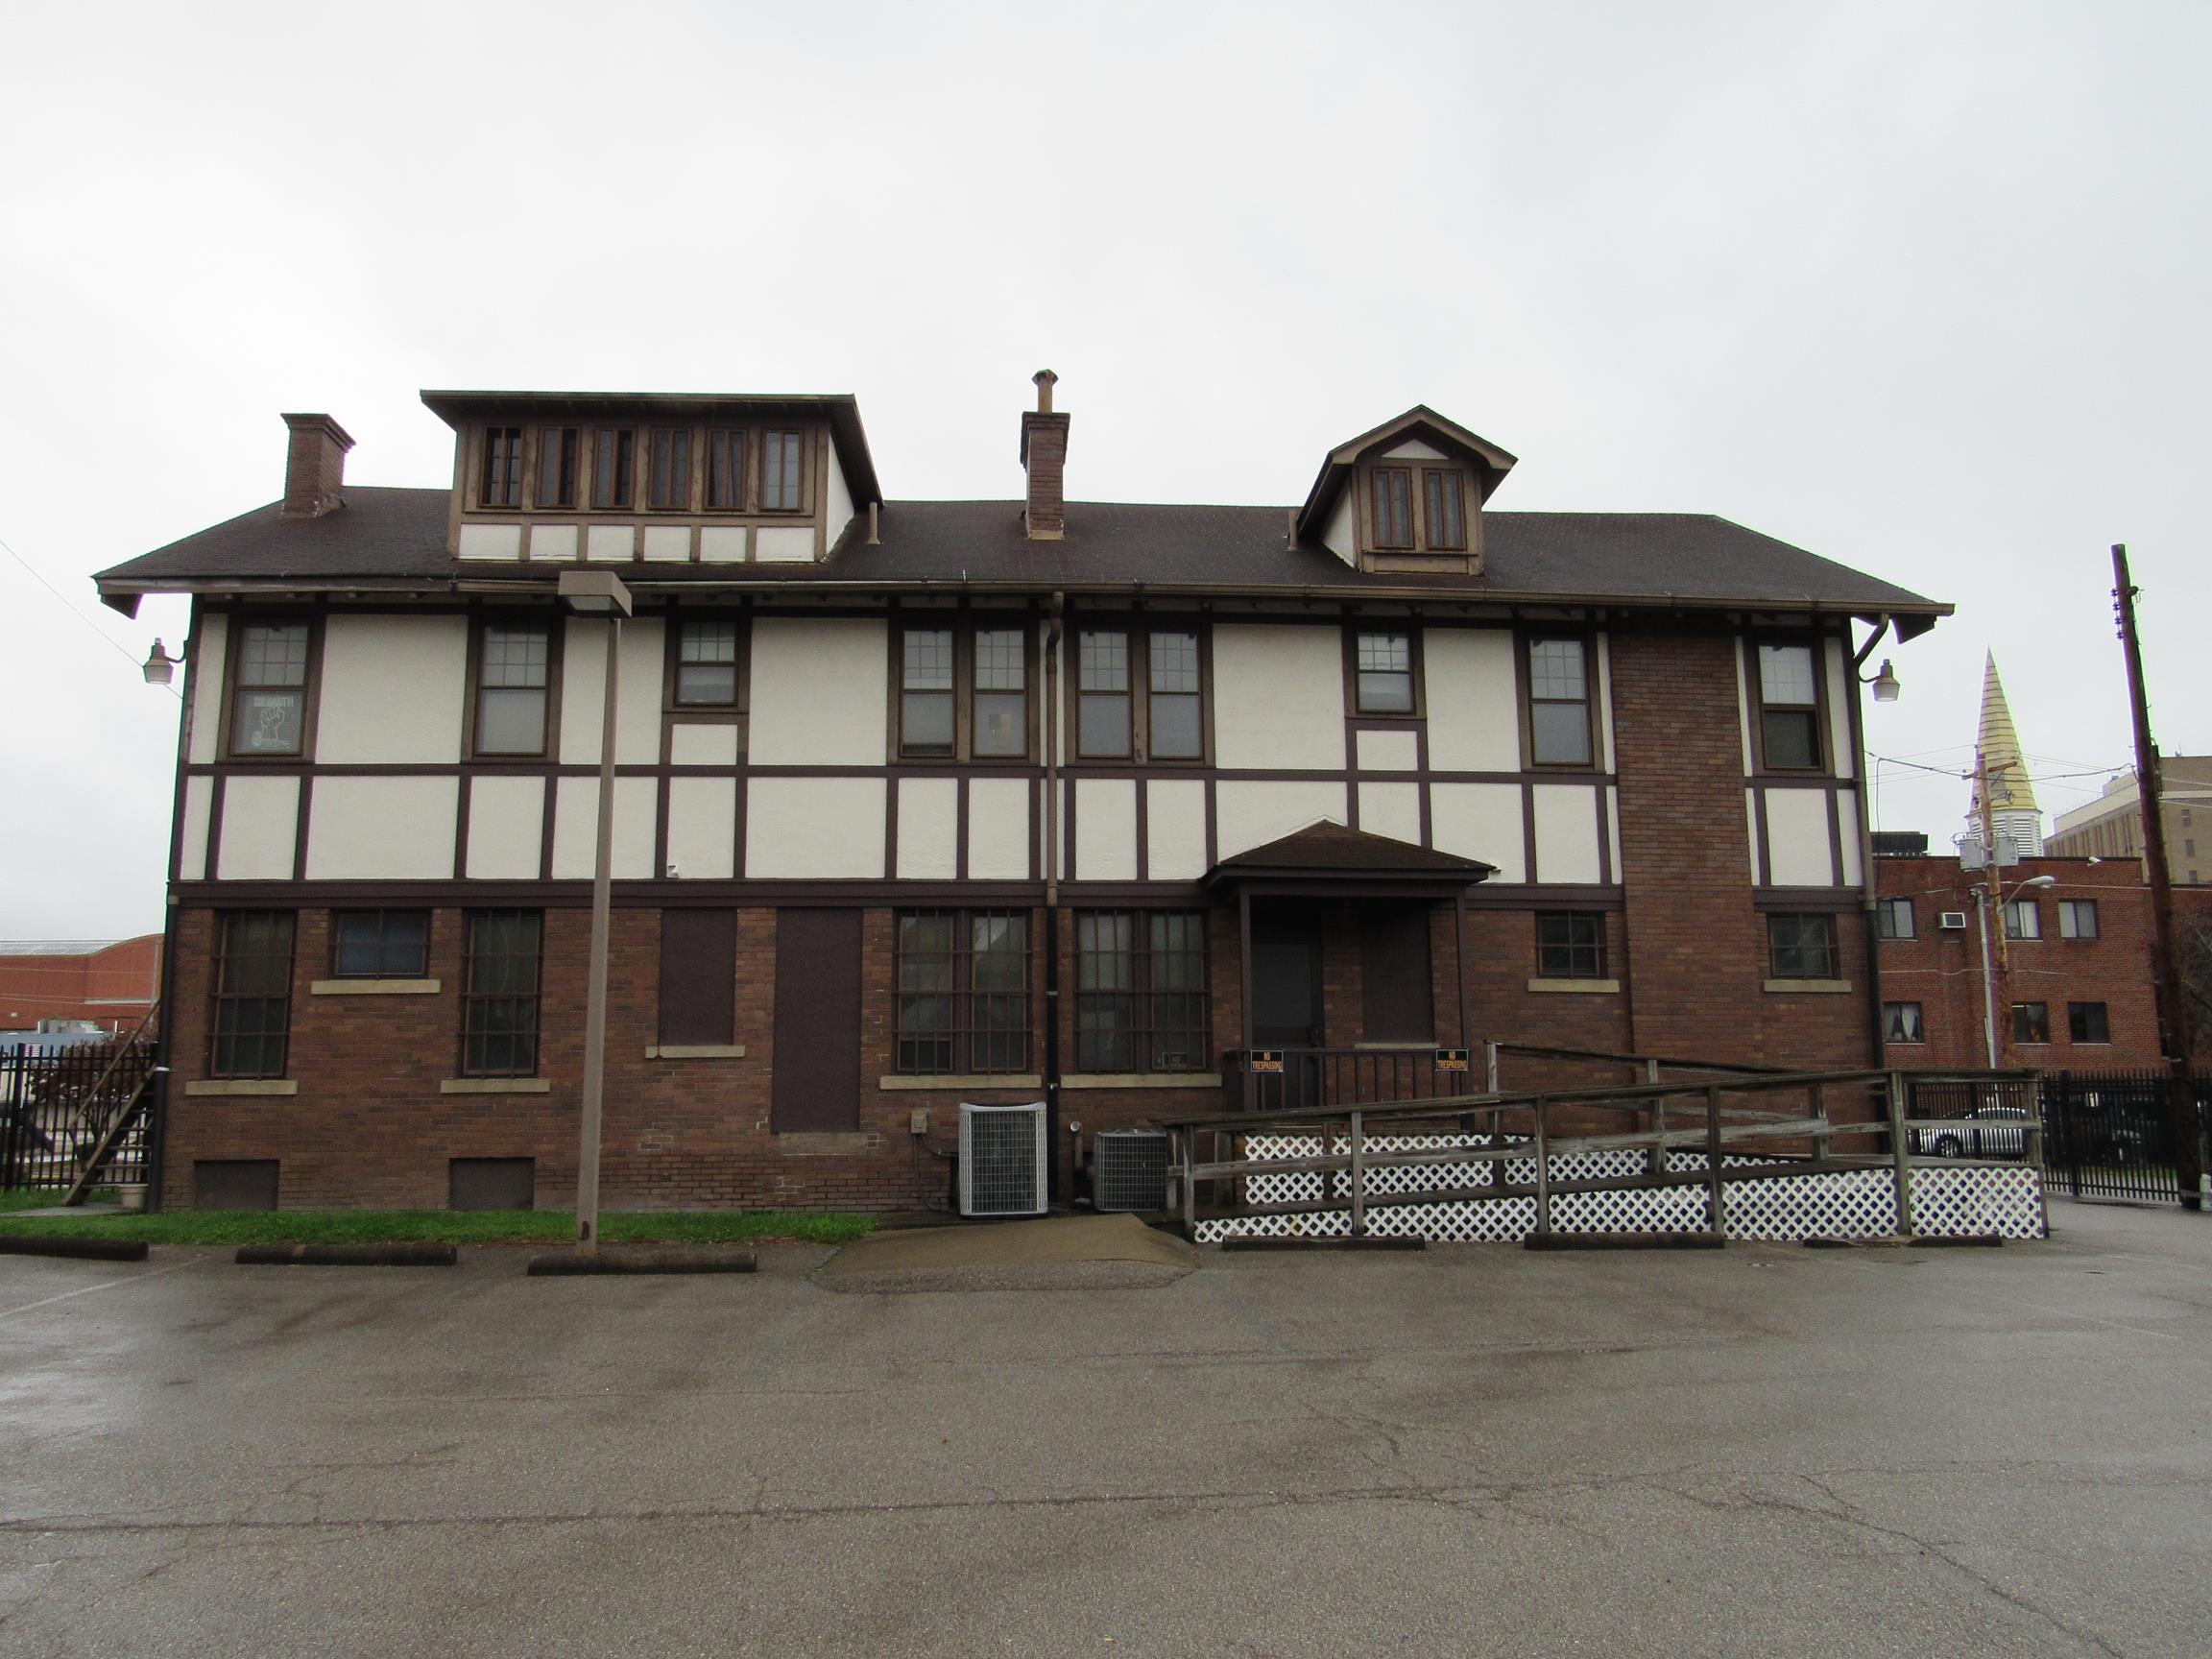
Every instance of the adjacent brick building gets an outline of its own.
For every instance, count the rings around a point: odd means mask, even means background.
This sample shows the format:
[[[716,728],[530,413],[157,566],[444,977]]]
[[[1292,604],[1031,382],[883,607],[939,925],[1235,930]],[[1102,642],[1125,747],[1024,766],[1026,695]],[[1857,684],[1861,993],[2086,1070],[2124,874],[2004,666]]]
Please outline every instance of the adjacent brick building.
[[[33,1030],[42,1022],[90,1022],[111,1031],[135,1027],[158,997],[162,935],[151,934],[119,941],[85,940],[0,942],[0,1030]]]
[[[1025,493],[1013,501],[883,501],[853,398],[426,393],[457,439],[450,489],[354,489],[342,478],[349,435],[325,415],[295,415],[283,498],[102,575],[109,604],[162,590],[194,596],[171,882],[176,926],[163,1202],[433,1205],[498,1190],[561,1205],[573,1191],[588,930],[611,624],[560,607],[563,571],[616,571],[636,602],[614,650],[613,921],[604,1171],[609,1205],[908,1208],[946,1202],[960,1102],[1045,1100],[1056,1195],[1077,1192],[1099,1130],[1254,1096],[1253,1050],[1285,1056],[1274,1089],[1326,1094],[1353,1069],[1421,1094],[1482,1039],[1822,1067],[1869,1066],[1881,1051],[1870,947],[1858,692],[1867,651],[1924,632],[1949,608],[1709,516],[1491,512],[1515,457],[1425,407],[1339,445],[1298,507],[1145,506],[1064,500],[1070,424],[1046,375],[1021,427]]]

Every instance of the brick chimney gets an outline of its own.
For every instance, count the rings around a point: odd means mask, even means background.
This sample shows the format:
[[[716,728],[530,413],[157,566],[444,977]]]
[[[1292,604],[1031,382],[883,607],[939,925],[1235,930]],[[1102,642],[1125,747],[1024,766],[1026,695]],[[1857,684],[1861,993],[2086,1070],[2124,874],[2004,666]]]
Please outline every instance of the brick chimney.
[[[1031,377],[1038,388],[1038,407],[1022,415],[1022,458],[1027,477],[1024,521],[1029,540],[1063,540],[1065,528],[1064,470],[1067,450],[1070,416],[1052,411],[1052,392],[1058,376],[1047,368]]]
[[[289,413],[281,416],[290,430],[282,517],[317,518],[341,506],[345,456],[355,443],[327,413]]]

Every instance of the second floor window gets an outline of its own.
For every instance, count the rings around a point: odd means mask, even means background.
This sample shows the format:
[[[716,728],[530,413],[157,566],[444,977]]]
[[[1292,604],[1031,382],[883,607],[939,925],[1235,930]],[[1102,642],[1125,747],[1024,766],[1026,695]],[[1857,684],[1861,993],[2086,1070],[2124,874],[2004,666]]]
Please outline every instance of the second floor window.
[[[1766,769],[1816,770],[1822,762],[1818,730],[1818,702],[1814,648],[1808,644],[1760,644],[1757,654],[1759,709],[1760,757]]]
[[[1130,635],[1124,630],[1084,630],[1077,635],[1077,757],[1094,758],[1131,757],[1134,754],[1133,704],[1129,669]]]
[[[2070,1041],[2079,1044],[2108,1044],[2110,1040],[2107,1005],[2103,1002],[2068,1002]]]
[[[1202,760],[1206,751],[1203,649],[1198,629],[1164,624],[1148,628],[1083,627],[1074,635],[1075,714],[1071,747],[1077,759]]]
[[[1771,978],[1783,979],[1828,980],[1838,977],[1837,937],[1834,917],[1828,913],[1799,914],[1776,914],[1768,915]]]
[[[1878,900],[1876,912],[1877,937],[1885,939],[1911,939],[1916,937],[1913,902],[1910,898],[1886,898]]]
[[[220,917],[209,1071],[216,1077],[279,1077],[285,1074],[295,919],[290,912],[233,912]]]
[[[580,431],[573,427],[551,427],[541,430],[539,464],[535,492],[536,505],[542,509],[569,509],[577,506],[577,495]]]
[[[924,911],[898,913],[895,930],[897,1004],[896,1070],[906,1074],[971,1074],[1026,1071],[1029,1052],[1029,966],[1027,912]]]
[[[1919,1044],[1925,1041],[1922,1003],[1913,1002],[1884,1002],[1883,1007],[1884,1042],[1893,1044]]]
[[[310,628],[303,622],[275,624],[252,623],[240,628],[234,679],[230,752],[241,756],[297,756],[303,750]]]
[[[482,630],[478,664],[473,749],[478,756],[536,756],[546,749],[550,646],[550,633],[543,625],[487,624]]]
[[[690,504],[691,432],[682,428],[655,428],[651,433],[648,506],[657,511],[685,511]]]
[[[1410,548],[1413,544],[1411,469],[1404,468],[1379,468],[1373,473],[1373,526],[1374,545],[1378,548]]]
[[[427,910],[336,911],[332,917],[332,969],[335,977],[390,978],[420,978],[426,974],[430,918]]]
[[[537,1070],[542,916],[537,911],[491,911],[468,916],[463,1003],[462,1069],[465,1075],[532,1075]]]
[[[802,432],[788,430],[770,430],[761,435],[761,469],[760,507],[766,511],[800,511],[805,505],[802,464],[804,445]]]
[[[902,629],[898,636],[899,731],[898,751],[902,757],[1023,760],[1031,751],[1029,628],[1018,625],[945,626]]]
[[[1356,701],[1358,713],[1407,714],[1415,712],[1411,635],[1403,632],[1358,633],[1356,641]]]
[[[600,510],[629,509],[635,504],[636,432],[630,429],[601,427],[594,434],[592,464],[592,508]]]
[[[1587,646],[1580,637],[1534,637],[1527,642],[1528,727],[1530,762],[1536,765],[1589,766],[1593,759]]]
[[[521,427],[494,426],[486,429],[479,503],[486,507],[512,507],[520,505],[523,451],[523,433]]]
[[[2039,908],[2035,900],[2023,898],[2008,902],[2004,907],[2004,926],[2006,938],[2012,940],[2036,940],[2041,938]]]
[[[1154,758],[1197,759],[1204,756],[1201,653],[1198,634],[1193,630],[1154,629],[1148,636],[1147,728],[1149,756]]]
[[[977,757],[1021,758],[1028,754],[1028,702],[1026,685],[1026,633],[1022,629],[982,628],[974,632],[973,661],[974,694],[973,754]]]
[[[675,672],[674,702],[685,707],[733,707],[738,702],[737,626],[734,622],[683,622],[678,630],[678,660]]]
[[[2062,900],[2057,902],[2061,939],[2095,939],[2100,937],[2100,922],[2097,901]]]
[[[1211,1059],[1204,913],[1198,912],[1081,912],[1076,918],[1076,1065],[1085,1072],[1167,1072],[1204,1070]]]
[[[2012,1003],[2010,1007],[2013,1042],[2023,1045],[2042,1045],[2050,1043],[2049,1008],[2045,1001]]]
[[[1601,914],[1575,912],[1540,912],[1535,916],[1537,974],[1547,978],[1606,978],[1605,924]]]
[[[951,756],[954,751],[955,721],[954,699],[954,635],[951,629],[906,629],[902,635],[900,753],[918,756]]]

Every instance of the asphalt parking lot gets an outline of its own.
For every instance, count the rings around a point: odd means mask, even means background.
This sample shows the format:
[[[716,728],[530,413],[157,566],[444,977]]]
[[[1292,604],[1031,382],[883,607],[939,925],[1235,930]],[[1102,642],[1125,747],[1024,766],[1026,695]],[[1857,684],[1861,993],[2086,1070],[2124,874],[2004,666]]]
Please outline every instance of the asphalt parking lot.
[[[2212,1216],[2055,1204],[2052,1242],[2001,1249],[1543,1256],[1492,1246],[1393,1255],[1222,1256],[1157,1289],[832,1295],[805,1276],[827,1251],[773,1248],[752,1278],[526,1280],[519,1252],[472,1251],[457,1270],[238,1269],[223,1254],[159,1250],[144,1266],[0,1258],[0,1649],[12,1654],[2177,1654],[2203,1650],[2212,1584]]]

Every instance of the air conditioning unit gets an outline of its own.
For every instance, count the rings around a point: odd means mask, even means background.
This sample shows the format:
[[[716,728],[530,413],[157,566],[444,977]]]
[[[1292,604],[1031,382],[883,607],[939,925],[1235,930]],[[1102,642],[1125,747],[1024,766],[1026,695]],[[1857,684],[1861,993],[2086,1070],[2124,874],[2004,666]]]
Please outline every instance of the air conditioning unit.
[[[1962,930],[1968,926],[1968,919],[1966,913],[1962,911],[1942,911],[1938,917],[1938,927],[1943,930]]]
[[[1011,1104],[960,1104],[958,1183],[960,1214],[971,1216],[1036,1215],[1046,1212],[1048,1141],[1044,1101]]]
[[[1094,1141],[1093,1202],[1099,1212],[1139,1212],[1164,1209],[1169,1205],[1169,1137],[1161,1130],[1118,1130],[1098,1132]]]

